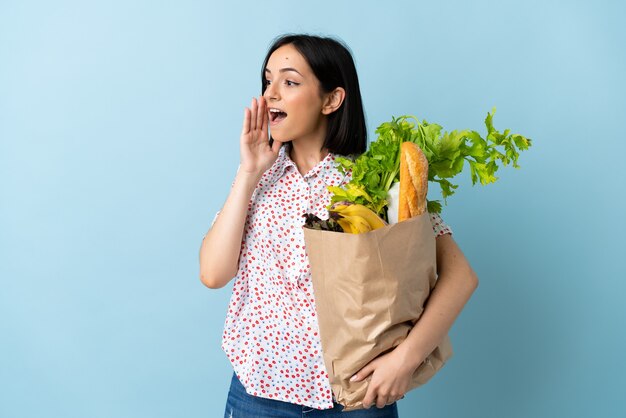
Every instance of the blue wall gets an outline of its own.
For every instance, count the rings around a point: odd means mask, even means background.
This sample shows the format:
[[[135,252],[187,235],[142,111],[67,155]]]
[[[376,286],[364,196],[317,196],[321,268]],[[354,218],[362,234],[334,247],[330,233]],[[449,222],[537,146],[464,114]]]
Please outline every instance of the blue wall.
[[[0,417],[218,417],[223,413],[231,369],[219,346],[231,285],[218,291],[203,287],[198,278],[198,252],[202,236],[226,198],[239,161],[238,143],[243,109],[259,91],[259,71],[267,46],[276,35],[289,31],[337,35],[349,44],[356,58],[370,132],[393,115],[412,113],[450,129],[469,128],[484,132],[483,118],[496,105],[495,125],[533,138],[534,147],[520,158],[521,169],[504,168],[496,185],[471,187],[468,174],[442,214],[480,278],[480,286],[450,331],[456,355],[430,383],[409,393],[399,406],[402,417],[622,417],[625,411],[626,365],[624,243],[625,224],[623,123],[626,110],[625,8],[616,1],[420,2],[276,1],[210,4],[206,1],[20,1],[0,3]]]

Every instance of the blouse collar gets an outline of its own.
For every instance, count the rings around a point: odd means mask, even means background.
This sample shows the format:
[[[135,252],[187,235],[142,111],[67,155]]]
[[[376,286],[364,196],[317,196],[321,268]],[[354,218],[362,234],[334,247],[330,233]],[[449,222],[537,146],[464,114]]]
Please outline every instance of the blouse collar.
[[[298,173],[298,169],[295,163],[289,156],[290,143],[286,143],[281,146],[278,156],[271,170],[270,177],[270,181],[272,184],[282,178],[286,170],[290,167]],[[335,153],[329,152],[326,156],[304,175],[302,176],[305,180],[311,177],[321,175],[325,184],[330,184],[329,179],[332,175],[334,170],[336,170]]]

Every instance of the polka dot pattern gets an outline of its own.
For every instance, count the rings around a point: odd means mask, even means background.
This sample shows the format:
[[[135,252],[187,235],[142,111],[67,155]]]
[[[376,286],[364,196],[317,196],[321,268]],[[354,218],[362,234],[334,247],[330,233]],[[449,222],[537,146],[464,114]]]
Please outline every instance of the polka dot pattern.
[[[326,368],[323,361],[311,276],[302,228],[305,213],[313,213],[323,219],[329,219],[326,207],[331,202],[327,185],[342,186],[350,180],[350,171],[343,176],[335,166],[335,155],[330,153],[303,177],[288,154],[288,145],[283,145],[272,167],[263,174],[250,200],[244,229],[239,266],[225,320],[221,346],[246,390],[251,395],[298,404],[317,409],[329,409],[333,407],[333,397]],[[430,215],[436,236],[452,232],[438,215]]]

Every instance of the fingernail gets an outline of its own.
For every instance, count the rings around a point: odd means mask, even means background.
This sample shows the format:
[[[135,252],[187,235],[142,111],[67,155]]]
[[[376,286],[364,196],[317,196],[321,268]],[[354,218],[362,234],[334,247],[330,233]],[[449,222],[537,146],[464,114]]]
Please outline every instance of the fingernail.
[[[357,380],[357,375],[353,375],[350,379],[351,382],[353,382]]]

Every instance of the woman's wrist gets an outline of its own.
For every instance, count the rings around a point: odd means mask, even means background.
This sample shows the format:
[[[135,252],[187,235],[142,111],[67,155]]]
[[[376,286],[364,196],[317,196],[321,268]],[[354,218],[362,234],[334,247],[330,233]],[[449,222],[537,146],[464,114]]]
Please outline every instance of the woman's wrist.
[[[236,180],[244,184],[246,188],[250,188],[254,189],[260,180],[264,172],[248,172],[241,169],[236,173]]]
[[[428,355],[420,352],[420,350],[410,346],[409,342],[406,340],[396,347],[395,351],[399,357],[401,363],[408,369],[413,371],[417,369],[424,361]]]

